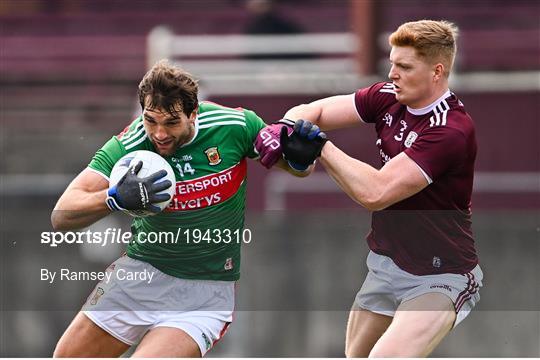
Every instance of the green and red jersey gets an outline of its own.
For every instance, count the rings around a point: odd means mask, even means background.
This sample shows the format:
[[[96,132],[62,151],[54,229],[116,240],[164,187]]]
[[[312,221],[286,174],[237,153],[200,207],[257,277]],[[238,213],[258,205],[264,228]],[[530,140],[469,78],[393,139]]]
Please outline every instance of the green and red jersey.
[[[174,154],[165,158],[174,170],[176,179],[175,193],[168,207],[158,215],[134,219],[132,226],[133,241],[128,245],[127,253],[130,257],[147,262],[166,274],[181,278],[219,280],[238,280],[240,272],[240,248],[244,223],[247,170],[246,157],[256,158],[253,143],[260,129],[267,125],[252,111],[239,108],[235,109],[208,102],[201,102],[199,106],[195,125],[196,129],[194,137],[189,143],[178,148]],[[127,153],[139,150],[156,151],[144,129],[143,120],[140,116],[118,135],[111,138],[94,156],[88,167],[108,178],[115,163]],[[174,235],[174,241],[168,240],[155,241],[156,235],[166,233]],[[197,240],[197,236],[206,233],[208,237]]]

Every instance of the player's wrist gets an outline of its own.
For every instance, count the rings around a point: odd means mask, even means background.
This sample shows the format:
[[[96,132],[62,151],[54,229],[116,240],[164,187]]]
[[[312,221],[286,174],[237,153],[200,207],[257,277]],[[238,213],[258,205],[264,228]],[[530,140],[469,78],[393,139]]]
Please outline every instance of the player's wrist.
[[[337,147],[329,140],[326,142],[321,150],[321,153],[319,158],[323,166],[326,166],[329,162],[332,156],[332,154]]]
[[[325,155],[328,154],[335,145],[328,139],[324,142],[324,143],[321,149],[320,156],[318,157],[322,158],[325,158]]]
[[[320,157],[322,157],[323,153],[324,151],[325,153],[325,149],[328,150],[330,148],[335,146],[329,139],[325,139],[325,140],[321,148]]]
[[[292,128],[294,127],[295,121],[284,117],[276,122],[277,124],[281,124],[289,127]]]
[[[118,197],[117,189],[117,185],[114,185],[107,190],[106,195],[105,203],[110,210],[113,211],[125,211],[126,209],[121,206]]]

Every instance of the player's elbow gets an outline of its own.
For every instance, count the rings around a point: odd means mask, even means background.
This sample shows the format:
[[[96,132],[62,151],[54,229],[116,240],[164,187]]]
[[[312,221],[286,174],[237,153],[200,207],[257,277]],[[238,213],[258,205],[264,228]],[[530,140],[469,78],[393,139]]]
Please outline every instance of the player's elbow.
[[[382,210],[388,206],[387,202],[384,200],[383,193],[379,192],[372,192],[368,194],[357,194],[357,202],[358,202],[369,211],[377,211]]]
[[[68,230],[68,225],[67,227],[68,222],[65,216],[64,211],[56,210],[56,209],[51,212],[50,220],[51,218],[51,224],[54,231],[63,231]]]
[[[70,213],[73,213],[73,211],[59,210],[55,208],[52,212],[50,218],[52,227],[54,231],[65,231],[78,230],[83,226],[78,226],[78,224],[70,217]]]
[[[361,202],[360,202],[367,210],[372,211],[378,211],[384,209],[384,205],[383,207],[380,202],[375,200],[365,200]]]
[[[376,203],[371,203],[365,206],[369,211],[379,211],[385,209],[387,206],[381,203],[375,202]]]

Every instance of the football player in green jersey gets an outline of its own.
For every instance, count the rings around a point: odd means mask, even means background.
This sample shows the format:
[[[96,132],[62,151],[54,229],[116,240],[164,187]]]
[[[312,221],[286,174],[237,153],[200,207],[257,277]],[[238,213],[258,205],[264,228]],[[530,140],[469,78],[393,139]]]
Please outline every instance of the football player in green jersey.
[[[116,210],[153,210],[152,203],[164,201],[157,193],[174,185],[175,190],[169,205],[164,211],[154,216],[135,218],[132,225],[132,238],[125,255],[113,263],[107,270],[110,274],[98,285],[57,344],[54,357],[113,357],[122,355],[130,346],[138,344],[133,356],[144,357],[202,357],[223,335],[231,322],[234,308],[235,283],[240,273],[240,247],[243,237],[246,185],[246,157],[257,159],[266,167],[276,165],[298,176],[307,176],[313,167],[301,166],[294,170],[282,160],[279,141],[280,130],[284,127],[292,134],[292,127],[285,121],[268,126],[253,111],[198,101],[198,85],[191,75],[165,61],[159,61],[144,77],[139,86],[139,98],[143,113],[119,134],[113,137],[97,152],[87,168],[74,179],[57,202],[51,217],[54,230],[71,230],[86,227]],[[141,164],[133,166],[124,179],[116,184],[109,184],[109,177],[114,164],[126,154],[138,150],[156,151],[167,160],[175,171],[176,185],[162,179],[164,172],[158,172],[146,178],[136,176]],[[167,232],[176,235],[173,241],[148,242],[151,233]],[[135,274],[152,274],[143,277]]]

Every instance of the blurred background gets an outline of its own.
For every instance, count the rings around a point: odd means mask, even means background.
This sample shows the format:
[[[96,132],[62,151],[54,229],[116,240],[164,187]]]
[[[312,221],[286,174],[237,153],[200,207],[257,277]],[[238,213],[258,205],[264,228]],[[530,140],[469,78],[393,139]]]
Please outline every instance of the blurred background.
[[[39,244],[40,232],[52,230],[48,215],[70,180],[86,166],[96,150],[140,113],[136,98],[137,85],[149,66],[159,58],[172,58],[200,79],[202,98],[226,105],[253,109],[269,123],[279,119],[289,107],[329,95],[353,93],[356,89],[387,78],[388,34],[402,23],[425,18],[453,20],[460,28],[457,63],[450,84],[475,120],[479,147],[473,201],[473,222],[485,283],[477,309],[443,341],[433,355],[440,357],[540,357],[540,25],[540,2],[533,0],[498,1],[344,0],[247,1],[241,0],[1,0],[0,5],[0,180],[1,288],[0,356],[49,357],[59,338],[95,284],[91,282],[50,286],[39,280],[39,268],[52,267],[101,270],[121,254],[122,247],[91,248],[87,246],[46,247]],[[370,226],[369,214],[346,197],[321,169],[307,179],[298,180],[278,171],[268,171],[254,162],[250,164],[246,226],[253,231],[253,242],[243,247],[242,277],[239,283],[235,323],[209,356],[342,357],[347,311],[365,276],[367,248],[364,237]],[[331,139],[350,155],[380,167],[373,129],[368,127],[330,133]],[[92,227],[96,230],[113,227],[129,230],[129,218],[120,215],[109,217]]]

